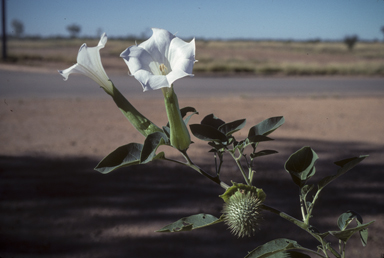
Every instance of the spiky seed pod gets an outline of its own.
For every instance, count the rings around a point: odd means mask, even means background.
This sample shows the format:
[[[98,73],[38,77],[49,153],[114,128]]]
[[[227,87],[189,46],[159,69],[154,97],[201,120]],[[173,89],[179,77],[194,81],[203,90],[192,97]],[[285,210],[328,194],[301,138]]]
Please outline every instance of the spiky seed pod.
[[[254,236],[261,220],[261,208],[262,200],[259,199],[255,193],[251,192],[246,192],[239,190],[229,198],[229,201],[224,204],[223,209],[223,213],[225,216],[225,222],[229,227],[232,233],[238,237],[250,236]]]

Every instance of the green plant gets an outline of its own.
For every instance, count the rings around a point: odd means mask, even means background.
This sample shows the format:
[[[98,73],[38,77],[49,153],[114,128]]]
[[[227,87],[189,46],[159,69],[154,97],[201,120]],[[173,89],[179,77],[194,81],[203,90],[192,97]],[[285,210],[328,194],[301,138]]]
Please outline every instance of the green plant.
[[[313,250],[300,245],[294,240],[282,238],[268,242],[256,248],[244,257],[250,258],[265,257],[311,257],[304,253],[310,253],[322,257],[344,258],[346,254],[346,245],[352,234],[359,233],[363,246],[367,245],[368,235],[368,226],[374,222],[363,223],[361,216],[353,211],[348,211],[340,215],[337,222],[339,230],[322,232],[314,227],[311,223],[314,213],[314,208],[321,193],[329,184],[350,170],[367,157],[367,155],[337,161],[338,170],[332,175],[323,177],[314,185],[307,182],[315,175],[318,156],[312,148],[305,146],[294,153],[289,157],[284,166],[299,190],[300,209],[302,217],[299,219],[268,205],[267,193],[257,186],[255,163],[258,158],[277,153],[277,151],[269,149],[258,149],[260,143],[271,141],[270,135],[285,123],[284,116],[272,117],[264,120],[250,128],[246,137],[238,140],[234,135],[246,126],[246,119],[225,122],[213,114],[206,115],[199,124],[188,125],[190,118],[198,113],[194,107],[185,107],[180,109],[173,82],[180,78],[191,74],[195,55],[194,40],[187,44],[165,30],[155,29],[154,36],[141,45],[128,48],[121,54],[133,75],[139,80],[144,90],[162,89],[168,120],[161,128],[157,126],[137,111],[117,89],[107,75],[101,63],[99,51],[107,43],[107,35],[103,34],[97,47],[89,48],[84,44],[78,54],[78,63],[67,69],[59,72],[67,79],[70,74],[76,72],[81,73],[93,79],[110,95],[125,116],[131,123],[145,138],[144,143],[129,143],[119,147],[99,162],[95,169],[101,173],[106,174],[120,168],[135,165],[144,165],[157,159],[178,164],[193,169],[225,190],[218,200],[224,207],[219,217],[213,215],[201,213],[182,218],[158,230],[157,232],[172,232],[189,231],[223,222],[227,224],[233,233],[239,237],[249,237],[255,235],[261,222],[261,213],[266,211],[271,212],[302,229],[319,242],[317,250]],[[198,139],[208,143],[215,162],[215,172],[211,173],[206,171],[193,162],[188,153],[191,143],[189,131]],[[244,182],[224,182],[221,178],[224,159],[224,154],[228,154],[235,162]],[[167,157],[165,151],[157,152],[159,146],[167,146],[178,151],[184,160],[182,161]],[[337,249],[326,238],[333,237],[340,241]],[[352,221],[356,221],[356,226],[351,226]]]

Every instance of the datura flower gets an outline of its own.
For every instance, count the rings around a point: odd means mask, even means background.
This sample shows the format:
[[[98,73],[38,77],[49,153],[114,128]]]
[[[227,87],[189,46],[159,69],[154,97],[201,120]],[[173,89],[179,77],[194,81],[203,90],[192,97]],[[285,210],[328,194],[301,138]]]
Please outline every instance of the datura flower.
[[[189,133],[180,113],[177,97],[174,91],[173,86],[174,81],[186,76],[193,76],[192,72],[195,61],[195,42],[193,39],[189,44],[165,30],[154,28],[152,36],[147,40],[139,45],[135,45],[128,48],[120,55],[126,63],[132,75],[139,81],[142,86],[144,91],[151,90],[162,89],[164,97],[165,105],[170,127],[170,142],[172,146],[181,151],[185,151],[189,146],[191,142]]]
[[[108,94],[111,96],[118,107],[130,122],[140,133],[146,137],[153,132],[159,132],[163,131],[139,112],[120,92],[114,85],[107,75],[101,62],[100,53],[100,49],[104,47],[107,41],[107,35],[104,33],[96,47],[88,47],[85,43],[80,47],[77,58],[77,63],[74,65],[64,70],[59,70],[60,73],[66,81],[71,73],[78,73],[83,74],[90,78],[100,85],[104,90]]]
[[[128,48],[120,55],[126,63],[131,73],[141,84],[144,90],[154,90],[166,87],[170,87],[178,79],[188,76],[193,76],[192,72],[195,61],[195,39],[188,43],[175,36],[166,30],[153,28],[153,35],[147,40],[139,45],[135,45]]]
[[[113,85],[106,73],[101,62],[100,53],[100,49],[104,48],[107,41],[107,35],[104,33],[101,37],[100,41],[96,47],[87,47],[86,42],[80,47],[77,58],[77,63],[74,65],[64,70],[59,70],[59,72],[64,78],[66,81],[71,73],[78,73],[83,74],[90,78],[100,85],[108,94],[113,95]]]

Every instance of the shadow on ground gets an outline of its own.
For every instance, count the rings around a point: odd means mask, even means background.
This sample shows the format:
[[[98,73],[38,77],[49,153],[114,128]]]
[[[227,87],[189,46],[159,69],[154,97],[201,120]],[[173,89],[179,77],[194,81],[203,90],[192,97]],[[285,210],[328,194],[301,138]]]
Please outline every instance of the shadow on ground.
[[[306,234],[273,214],[264,213],[264,222],[260,230],[260,234],[252,238],[238,239],[231,235],[223,223],[191,232],[175,233],[154,233],[154,231],[182,217],[199,213],[209,213],[219,217],[223,202],[217,197],[224,192],[221,188],[190,169],[158,162],[149,165],[124,168],[104,176],[93,170],[99,160],[84,157],[74,158],[14,157],[0,156],[0,192],[1,196],[0,233],[0,258],[19,257],[90,257],[94,258],[105,257],[243,257],[250,251],[259,245],[276,238],[285,237],[296,240],[302,245],[316,249],[317,243],[308,239]],[[349,143],[338,143],[309,141],[321,158],[317,165],[317,173],[324,173],[313,180],[336,172],[337,168],[332,162],[342,159],[357,156],[361,154],[370,154],[369,162],[364,161],[337,181],[329,185],[322,195],[315,210],[314,224],[322,231],[337,229],[335,224],[338,216],[350,209],[357,210],[367,221],[377,218],[383,218],[384,211],[383,202],[384,193],[382,148]],[[298,190],[283,167],[286,159],[294,151],[309,143],[308,141],[283,139],[281,146],[283,150],[277,155],[261,158],[257,164],[257,185],[268,193],[266,204],[300,218],[298,202]],[[383,252],[381,245],[383,238],[370,236],[369,249],[360,246],[359,239],[354,235],[352,253],[362,252],[364,257],[373,257]],[[223,168],[224,180],[229,183],[230,179],[241,182],[241,178],[234,174],[235,167],[230,163]],[[383,225],[376,222],[370,232],[379,233]],[[208,160],[203,160],[203,168],[212,169],[207,164]]]

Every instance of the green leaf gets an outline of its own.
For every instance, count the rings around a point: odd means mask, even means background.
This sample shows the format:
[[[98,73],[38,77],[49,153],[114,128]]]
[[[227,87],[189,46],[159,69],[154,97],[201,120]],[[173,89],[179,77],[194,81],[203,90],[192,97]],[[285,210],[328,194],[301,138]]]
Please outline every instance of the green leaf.
[[[317,235],[323,239],[330,234],[329,232],[325,232],[323,233],[319,233],[315,234]]]
[[[271,133],[281,126],[284,122],[284,117],[280,116],[279,117],[275,117],[269,118],[250,128],[248,135],[248,138],[252,136],[259,135],[263,135],[265,136]]]
[[[195,114],[199,114],[196,110],[195,108],[191,107],[185,107],[181,109],[180,110],[181,115],[184,119],[184,123],[187,125],[191,117]],[[184,118],[188,112],[192,112],[192,114],[188,116],[185,118]]]
[[[143,145],[138,143],[129,143],[129,144],[121,146],[102,159],[99,163],[95,168],[95,170],[101,173],[106,174],[115,170],[119,168],[128,166],[141,164],[140,161],[140,156],[143,149]],[[151,161],[158,159],[164,159],[165,157],[164,152],[160,152],[160,153],[153,157],[152,157]]]
[[[249,143],[256,143],[266,141],[271,141],[275,139],[273,139],[263,135],[253,135],[255,136],[250,136],[247,138]]]
[[[283,252],[277,253],[273,255],[267,257],[272,258],[311,258],[310,256],[297,251],[285,251]]]
[[[147,136],[147,138],[145,139],[143,147],[140,158],[140,164],[144,164],[149,162],[152,161],[155,156],[156,151],[159,146],[162,145],[166,144],[167,140],[167,136],[164,133],[160,132],[156,132]]]
[[[342,160],[334,163],[335,164],[340,167],[336,174],[331,176],[328,176],[324,178],[321,180],[320,181],[318,185],[319,189],[321,189],[337,178],[344,174],[348,171],[354,167],[368,156],[369,155],[362,155],[360,156]]]
[[[191,117],[195,114],[199,114],[196,110],[195,108],[191,107],[183,107],[185,108],[181,108],[180,111],[181,117],[182,117],[185,124],[187,125]],[[184,118],[188,112],[192,112],[192,114],[185,118]],[[166,126],[167,127],[169,128],[169,121]],[[164,131],[164,126],[163,129]]]
[[[199,139],[201,140],[208,141],[214,141],[224,143],[228,140],[227,139],[226,135],[211,126],[202,124],[192,124],[194,125],[190,125],[190,129],[193,135]]]
[[[346,229],[342,231],[329,231],[330,234],[341,240],[345,242],[347,242],[350,237],[355,233],[359,231],[367,229],[368,226],[374,222],[375,221],[371,221],[371,222],[365,224],[361,224],[354,228]]]
[[[363,246],[366,246],[367,245],[368,237],[368,228],[366,228],[364,229],[359,231],[361,241]]]
[[[284,239],[276,239],[258,247],[249,253],[245,258],[255,258],[276,257],[280,257],[278,256],[272,256],[285,251],[293,249],[301,249],[302,247],[295,241],[282,238]]]
[[[169,126],[164,126],[162,127],[163,131],[167,137],[168,138],[170,138],[170,130]]]
[[[244,127],[246,123],[246,119],[240,119],[242,120],[238,120],[228,123],[223,124],[217,128],[219,129],[218,130],[225,134],[227,136],[228,136],[238,131]]]
[[[199,114],[198,113],[195,108],[187,106],[188,107],[181,108],[180,111],[182,117],[184,118],[188,112],[191,112],[195,114]]]
[[[200,228],[212,225],[223,221],[224,220],[224,216],[219,217],[221,218],[216,218],[215,216],[208,214],[195,214],[197,215],[192,215],[188,217],[185,217],[177,221],[166,226],[161,229],[156,231],[157,232],[172,232],[189,231]]]
[[[136,143],[129,143],[118,148],[112,152],[99,162],[99,163],[95,168],[95,170],[104,174],[108,173],[118,168],[133,165],[140,164],[140,156],[143,146],[142,144]]]
[[[356,219],[358,226],[362,225],[363,224],[363,220],[361,216],[357,213],[354,211],[349,211],[347,212],[342,214],[338,219],[337,224],[341,231],[345,230],[350,223],[355,219]],[[368,238],[368,229],[366,228],[364,229],[359,231],[361,241],[362,241],[363,246],[366,246]]]
[[[250,154],[251,158],[255,158],[257,157],[269,155],[278,153],[277,151],[273,150],[263,150],[259,151],[260,152]]]
[[[319,156],[309,147],[304,147],[292,154],[288,159],[285,164],[285,169],[291,176],[294,182],[301,188],[304,186],[306,181],[315,174],[315,164]]]
[[[361,224],[363,223],[362,217],[357,213],[353,211],[347,211],[347,212],[340,215],[337,222],[338,226],[341,231],[345,230],[350,223],[355,219]]]
[[[201,124],[202,124],[214,127],[216,129],[217,129],[222,125],[226,123],[222,120],[218,118],[213,114],[210,114],[203,118],[202,122],[201,120]]]

